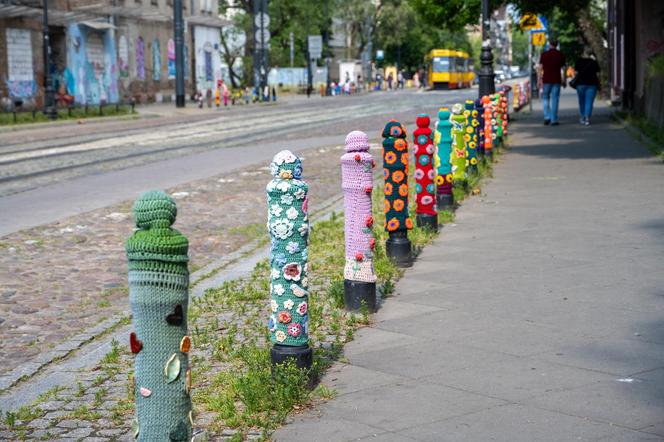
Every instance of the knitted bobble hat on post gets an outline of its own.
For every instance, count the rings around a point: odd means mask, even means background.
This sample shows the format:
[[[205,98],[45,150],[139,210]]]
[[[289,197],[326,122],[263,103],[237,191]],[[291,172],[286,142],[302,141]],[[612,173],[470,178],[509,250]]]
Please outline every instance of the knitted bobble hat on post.
[[[454,200],[452,190],[452,166],[450,162],[452,138],[452,125],[450,121],[450,111],[448,107],[444,107],[439,110],[438,115],[439,119],[436,125],[436,130],[434,140],[436,147],[435,165],[437,174],[436,178],[437,204],[437,209],[451,209],[454,204]]]
[[[127,241],[126,246],[129,268],[129,296],[134,330],[129,337],[131,351],[135,354],[134,390],[136,413],[133,431],[137,440],[190,441],[192,436],[193,417],[190,398],[191,380],[188,357],[191,345],[187,330],[188,286],[188,240],[171,226],[175,221],[177,209],[171,197],[160,191],[152,191],[144,194],[134,202],[133,210],[137,229]]]
[[[465,135],[466,119],[462,105],[457,103],[453,107],[453,111],[451,119],[452,125],[452,135],[453,139],[451,157],[453,180],[454,185],[461,188],[465,188],[467,184],[467,177],[466,168],[467,156]]]
[[[346,261],[344,271],[344,298],[346,310],[359,310],[363,305],[368,308],[370,312],[374,312],[376,308],[376,277],[373,264],[373,257],[375,245],[375,240],[372,229],[373,221],[372,212],[373,169],[375,164],[369,150],[368,136],[362,131],[353,131],[348,134],[345,140],[346,152],[341,158],[342,178],[342,187],[344,195],[345,241]]]
[[[433,160],[434,148],[431,135],[432,131],[429,126],[430,122],[429,116],[425,114],[419,114],[416,119],[417,128],[413,134],[415,146],[414,154],[415,158],[416,200],[416,220],[418,227],[428,228],[434,230],[438,230],[438,224],[437,213],[434,206],[435,202],[435,172],[433,168]]]
[[[386,217],[385,228],[389,235],[386,244],[386,250],[388,257],[394,259],[399,266],[408,266],[412,264],[411,245],[406,233],[412,228],[412,221],[409,216],[408,205],[408,144],[406,138],[406,131],[402,124],[393,120],[386,124],[383,131],[383,159],[385,186],[384,191],[385,195],[384,208]]]
[[[477,112],[474,108],[474,102],[471,100],[466,100],[465,105],[464,115],[466,118],[466,123],[464,140],[466,140],[467,160],[468,173],[477,174],[478,170],[478,160],[477,156],[478,144],[477,128],[478,124],[477,117]]]
[[[309,225],[308,220],[308,185],[301,180],[302,172],[301,160],[290,151],[284,150],[275,155],[270,166],[273,179],[267,184],[268,220],[267,226],[271,239],[270,274],[271,314],[268,321],[268,326],[273,347],[271,351],[271,360],[274,365],[292,360],[298,368],[310,369],[313,361],[312,352],[308,344],[308,293],[307,266]]]

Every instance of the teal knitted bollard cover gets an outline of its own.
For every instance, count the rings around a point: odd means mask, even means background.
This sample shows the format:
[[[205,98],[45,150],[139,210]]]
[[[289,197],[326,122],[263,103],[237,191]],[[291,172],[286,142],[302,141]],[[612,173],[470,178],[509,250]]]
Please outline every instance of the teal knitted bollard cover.
[[[300,159],[287,149],[275,155],[271,164],[271,173],[274,178],[267,184],[268,212],[268,221],[267,225],[271,238],[271,299],[270,303],[271,313],[268,323],[272,343],[291,346],[308,345],[308,330],[307,251],[309,226],[308,221],[308,185],[301,180],[302,168]]]
[[[134,380],[136,419],[134,423],[134,436],[142,441],[187,441],[191,439],[193,420],[191,412],[190,385],[191,380],[188,362],[191,341],[187,334],[188,278],[188,240],[171,226],[175,220],[177,211],[174,201],[162,191],[149,191],[135,201],[133,211],[138,230],[128,239],[126,246],[129,268],[129,293],[134,329],[130,336],[130,346],[132,353],[136,354]]]

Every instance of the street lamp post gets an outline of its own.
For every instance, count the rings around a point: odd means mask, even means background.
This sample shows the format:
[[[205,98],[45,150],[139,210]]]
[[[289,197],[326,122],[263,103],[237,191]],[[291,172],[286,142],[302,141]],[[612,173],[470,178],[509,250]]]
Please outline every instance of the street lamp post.
[[[185,107],[185,89],[184,74],[185,70],[184,59],[184,32],[183,9],[183,5],[182,0],[175,0],[173,4],[174,12],[174,32],[176,64],[175,63],[176,71],[176,107],[181,108]]]
[[[489,0],[482,0],[482,47],[480,57],[479,90],[479,97],[495,93],[495,88],[493,66],[493,59],[490,35],[490,15]]]
[[[43,75],[45,92],[44,103],[44,114],[49,118],[55,120],[57,117],[57,111],[55,107],[54,91],[52,81],[49,74],[50,64],[50,44],[48,20],[48,0],[43,0],[43,55],[44,73]]]

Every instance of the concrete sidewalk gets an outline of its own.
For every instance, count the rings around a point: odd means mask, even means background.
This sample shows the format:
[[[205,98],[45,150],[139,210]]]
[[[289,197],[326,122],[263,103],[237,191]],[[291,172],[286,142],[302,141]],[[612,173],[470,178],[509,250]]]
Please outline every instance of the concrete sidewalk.
[[[512,150],[495,166],[495,178],[485,185],[483,196],[469,199],[458,211],[455,225],[446,226],[437,240],[426,249],[397,285],[397,294],[384,302],[371,327],[360,330],[345,350],[345,357],[328,372],[322,383],[337,390],[337,397],[298,417],[273,435],[276,441],[335,441],[358,440],[403,441],[637,441],[664,440],[664,191],[664,165],[609,119],[609,110],[600,106],[590,128],[577,125],[575,96],[568,92],[562,98],[560,127],[544,127],[538,101],[534,115],[512,125]]]

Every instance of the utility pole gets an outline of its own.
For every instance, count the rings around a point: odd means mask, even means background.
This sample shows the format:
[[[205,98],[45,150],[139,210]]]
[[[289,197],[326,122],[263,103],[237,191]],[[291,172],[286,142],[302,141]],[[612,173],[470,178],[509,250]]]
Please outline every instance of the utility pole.
[[[43,75],[44,83],[44,114],[49,118],[55,120],[57,117],[57,110],[55,107],[54,91],[52,81],[49,74],[50,64],[50,54],[51,50],[50,45],[48,18],[48,0],[43,0],[43,57],[44,71]]]
[[[175,81],[176,95],[176,107],[181,108],[185,107],[185,86],[184,75],[185,71],[184,60],[184,32],[183,9],[183,0],[174,0],[173,6],[174,16],[174,30],[175,52],[175,59],[176,77]]]
[[[495,93],[495,88],[493,66],[493,59],[490,34],[490,15],[489,0],[482,0],[482,46],[480,58],[479,89],[479,97]]]

